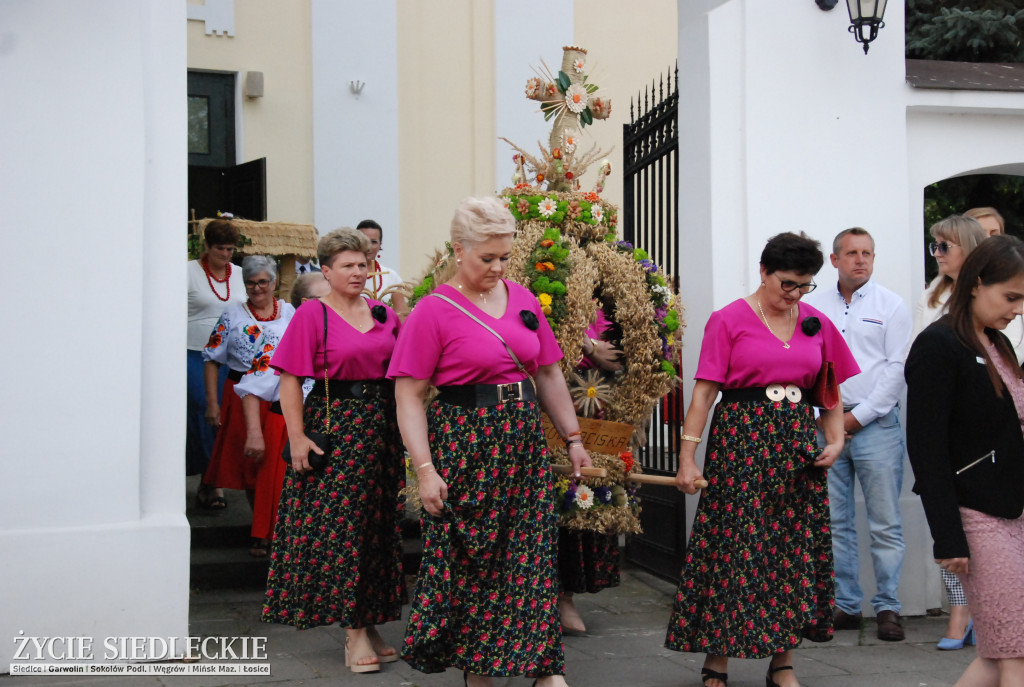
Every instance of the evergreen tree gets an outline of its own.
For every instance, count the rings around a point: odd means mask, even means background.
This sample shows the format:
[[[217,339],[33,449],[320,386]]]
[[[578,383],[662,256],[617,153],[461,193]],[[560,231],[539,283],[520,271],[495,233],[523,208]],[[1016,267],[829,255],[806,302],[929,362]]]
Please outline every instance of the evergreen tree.
[[[907,58],[978,62],[1024,62],[1024,2],[1020,0],[906,0],[906,54]]]

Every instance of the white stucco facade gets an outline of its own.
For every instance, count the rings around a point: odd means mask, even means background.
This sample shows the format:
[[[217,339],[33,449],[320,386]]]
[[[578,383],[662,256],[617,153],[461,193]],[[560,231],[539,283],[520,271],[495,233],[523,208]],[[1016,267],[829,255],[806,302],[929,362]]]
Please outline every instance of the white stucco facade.
[[[183,452],[185,316],[182,210],[186,202],[185,6],[160,0],[99,0],[83,3],[49,0],[12,0],[0,4],[1,145],[5,161],[0,173],[5,251],[5,319],[10,325],[0,399],[4,439],[0,453],[0,631],[0,672],[6,672],[20,631],[29,636],[140,636],[185,637],[188,629],[189,529],[184,514]]]

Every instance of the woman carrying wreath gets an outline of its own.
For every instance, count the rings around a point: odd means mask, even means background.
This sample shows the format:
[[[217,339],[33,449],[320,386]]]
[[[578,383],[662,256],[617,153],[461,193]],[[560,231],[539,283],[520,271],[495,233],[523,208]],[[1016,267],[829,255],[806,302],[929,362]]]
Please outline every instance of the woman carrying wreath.
[[[512,215],[497,198],[467,198],[457,207],[450,231],[458,268],[452,278],[418,303],[406,320],[388,372],[396,381],[399,425],[416,474],[422,505],[423,555],[402,653],[403,660],[424,673],[440,672],[451,666],[463,671],[466,685],[492,685],[492,677],[530,675],[540,687],[564,687],[564,658],[559,621],[556,557],[557,527],[552,481],[540,415],[541,404],[567,442],[569,457],[576,471],[591,462],[581,440],[573,404],[558,364],[562,354],[537,300],[527,288],[503,279],[516,226]],[[431,383],[440,391],[425,412],[424,401]]]
[[[230,263],[240,236],[238,231],[228,216],[209,221],[204,231],[204,251],[199,260],[188,261],[187,411],[186,475],[202,475],[208,466],[215,442],[217,429],[206,421],[206,397],[203,351],[217,322],[228,306],[245,301],[242,272]],[[206,508],[223,509],[227,505],[220,490],[207,488],[200,482],[196,498],[198,505]],[[218,380],[218,396],[225,382],[227,369],[223,368],[223,374]]]
[[[728,658],[771,658],[766,685],[797,686],[792,653],[804,635],[823,641],[830,637],[834,600],[826,471],[841,451],[844,442],[841,401],[831,410],[822,410],[822,423],[827,445],[819,452],[815,438],[815,422],[810,390],[825,362],[833,362],[837,384],[860,371],[839,331],[818,310],[799,302],[816,285],[811,281],[824,262],[817,242],[803,235],[783,233],[770,238],[759,261],[761,284],[755,292],[713,313],[706,325],[691,402],[685,417],[676,484],[686,494],[696,494],[695,480],[706,479],[709,484],[700,498],[665,644],[676,651],[706,653],[701,679],[706,687],[726,687]],[[713,412],[703,475],[694,458],[713,403],[721,390],[722,398]]]
[[[370,242],[361,232],[344,228],[323,236],[318,245],[318,259],[331,290],[327,296],[301,304],[269,363],[280,372],[280,400],[288,435],[290,464],[287,469],[272,546],[263,621],[285,623],[303,629],[336,623],[347,629],[345,663],[354,673],[379,672],[381,663],[397,661],[397,651],[383,641],[375,626],[399,618],[404,594],[402,575],[399,492],[404,484],[404,469],[392,385],[384,378],[399,329],[399,319],[389,307],[361,296],[366,280]],[[317,380],[303,403],[302,382],[309,376]],[[323,435],[323,450],[309,435]],[[315,470],[312,466],[321,457],[326,462]]]

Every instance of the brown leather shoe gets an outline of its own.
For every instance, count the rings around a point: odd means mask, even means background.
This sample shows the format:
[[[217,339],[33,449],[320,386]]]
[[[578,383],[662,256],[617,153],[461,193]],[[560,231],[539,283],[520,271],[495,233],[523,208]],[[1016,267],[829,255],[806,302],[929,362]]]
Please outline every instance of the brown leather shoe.
[[[836,630],[859,630],[862,622],[862,613],[850,614],[836,607],[833,616],[833,628]]]
[[[878,612],[876,619],[878,626],[877,635],[879,639],[886,641],[901,641],[905,639],[905,635],[901,623],[900,615],[897,612],[889,610]]]

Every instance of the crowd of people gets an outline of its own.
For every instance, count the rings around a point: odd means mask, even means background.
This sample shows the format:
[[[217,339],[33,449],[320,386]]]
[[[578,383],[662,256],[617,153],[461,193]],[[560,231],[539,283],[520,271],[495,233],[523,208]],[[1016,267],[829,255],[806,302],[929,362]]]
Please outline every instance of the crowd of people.
[[[497,677],[528,676],[540,687],[567,685],[562,633],[585,631],[571,596],[618,583],[617,541],[558,528],[541,409],[564,439],[575,478],[591,463],[561,368],[562,351],[532,292],[505,278],[516,222],[497,198],[467,198],[457,208],[450,227],[456,270],[411,310],[393,288],[401,279],[377,260],[383,229],[371,220],[329,233],[319,241],[316,269],[296,280],[290,304],[275,297],[277,263],[267,256],[247,256],[239,269],[230,263],[238,235],[228,218],[207,225],[204,256],[189,264],[188,472],[203,475],[196,500],[203,508],[224,508],[223,488],[245,490],[253,511],[251,554],[270,557],[263,621],[309,628],[336,623],[346,629],[345,662],[353,673],[375,672],[399,658],[423,673],[461,670],[465,685],[489,685]],[[759,259],[760,284],[753,292],[713,313],[706,326],[679,447],[678,490],[700,496],[665,639],[669,650],[706,654],[700,676],[705,687],[727,687],[729,658],[765,658],[767,687],[798,686],[793,653],[803,641],[830,641],[835,631],[862,628],[864,596],[859,579],[855,484],[862,485],[877,592],[870,600],[880,640],[903,641],[899,586],[905,549],[900,510],[904,457],[908,455],[950,601],[950,623],[939,649],[977,644],[977,656],[957,685],[1024,685],[1024,341],[1024,242],[1003,234],[1002,218],[991,208],[979,208],[934,224],[929,247],[939,271],[912,313],[900,297],[872,280],[876,244],[866,229],[850,228],[835,236],[829,257],[839,279],[819,290],[814,280],[825,260],[818,242],[803,234],[781,233],[769,239]],[[402,571],[401,491],[413,473],[422,510],[423,557],[409,598]],[[587,333],[582,364],[615,370],[620,352],[601,339],[601,317]],[[403,642],[391,647],[376,628],[400,619],[405,602],[411,602]],[[899,420],[905,391],[907,427]]]

